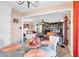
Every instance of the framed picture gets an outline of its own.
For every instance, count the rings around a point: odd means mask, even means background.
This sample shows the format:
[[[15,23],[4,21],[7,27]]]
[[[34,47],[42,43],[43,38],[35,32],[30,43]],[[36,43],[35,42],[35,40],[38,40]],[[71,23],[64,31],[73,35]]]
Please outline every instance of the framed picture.
[[[29,28],[31,26],[28,24],[24,24],[24,28]]]
[[[19,23],[19,19],[13,19],[13,23]]]

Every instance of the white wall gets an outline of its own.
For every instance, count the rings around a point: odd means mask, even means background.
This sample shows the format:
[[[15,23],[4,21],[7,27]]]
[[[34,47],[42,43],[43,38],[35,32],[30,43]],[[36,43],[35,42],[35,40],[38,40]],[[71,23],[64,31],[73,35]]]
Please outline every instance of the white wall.
[[[13,8],[11,14],[11,42],[13,43],[21,40],[21,35],[22,35],[20,27],[21,27],[21,18],[20,20],[21,15],[17,10],[16,12]],[[13,20],[14,19],[18,19],[19,22],[18,23],[14,23]],[[16,35],[15,36],[15,34],[16,34]]]
[[[10,37],[11,33],[10,35],[11,31],[10,30],[11,26],[10,28],[11,22],[11,7],[10,7],[4,2],[0,2],[0,41],[3,41],[1,42],[0,43],[0,48],[10,44],[11,43],[10,41],[11,35]]]
[[[52,22],[57,22],[62,21],[60,20],[64,18],[63,17],[69,12],[67,11],[62,11],[60,12],[50,13],[50,14],[38,15],[30,17],[26,17],[25,15],[24,19],[29,20],[33,22],[41,22],[43,18],[45,20],[43,21]]]
[[[71,9],[70,20],[70,27],[69,25],[70,31],[70,36],[69,45],[69,49],[72,56],[73,56],[73,9]]]

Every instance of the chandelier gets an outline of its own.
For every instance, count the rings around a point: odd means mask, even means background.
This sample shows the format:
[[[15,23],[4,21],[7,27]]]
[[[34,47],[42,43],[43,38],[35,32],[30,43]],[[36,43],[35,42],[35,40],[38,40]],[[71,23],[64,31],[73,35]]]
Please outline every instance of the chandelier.
[[[31,5],[35,7],[38,7],[39,5],[39,1],[16,1],[18,5],[22,5],[26,2],[29,9]]]

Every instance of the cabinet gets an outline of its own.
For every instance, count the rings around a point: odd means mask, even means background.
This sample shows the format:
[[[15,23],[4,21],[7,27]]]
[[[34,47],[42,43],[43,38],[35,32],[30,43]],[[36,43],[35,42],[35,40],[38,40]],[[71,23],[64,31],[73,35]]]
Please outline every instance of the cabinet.
[[[44,24],[42,26],[42,32],[43,34],[47,34],[47,32],[54,32],[60,34],[62,34],[62,31],[63,27],[62,29],[63,23],[61,22],[56,22],[52,23],[44,22]]]

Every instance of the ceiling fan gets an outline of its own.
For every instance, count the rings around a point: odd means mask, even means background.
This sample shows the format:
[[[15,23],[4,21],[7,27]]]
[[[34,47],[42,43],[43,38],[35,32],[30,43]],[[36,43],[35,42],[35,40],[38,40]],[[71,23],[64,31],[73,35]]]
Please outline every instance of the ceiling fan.
[[[29,8],[30,8],[31,5],[35,7],[38,7],[39,5],[39,1],[20,1],[16,1],[18,5],[22,5],[26,2],[27,2],[28,9]]]

